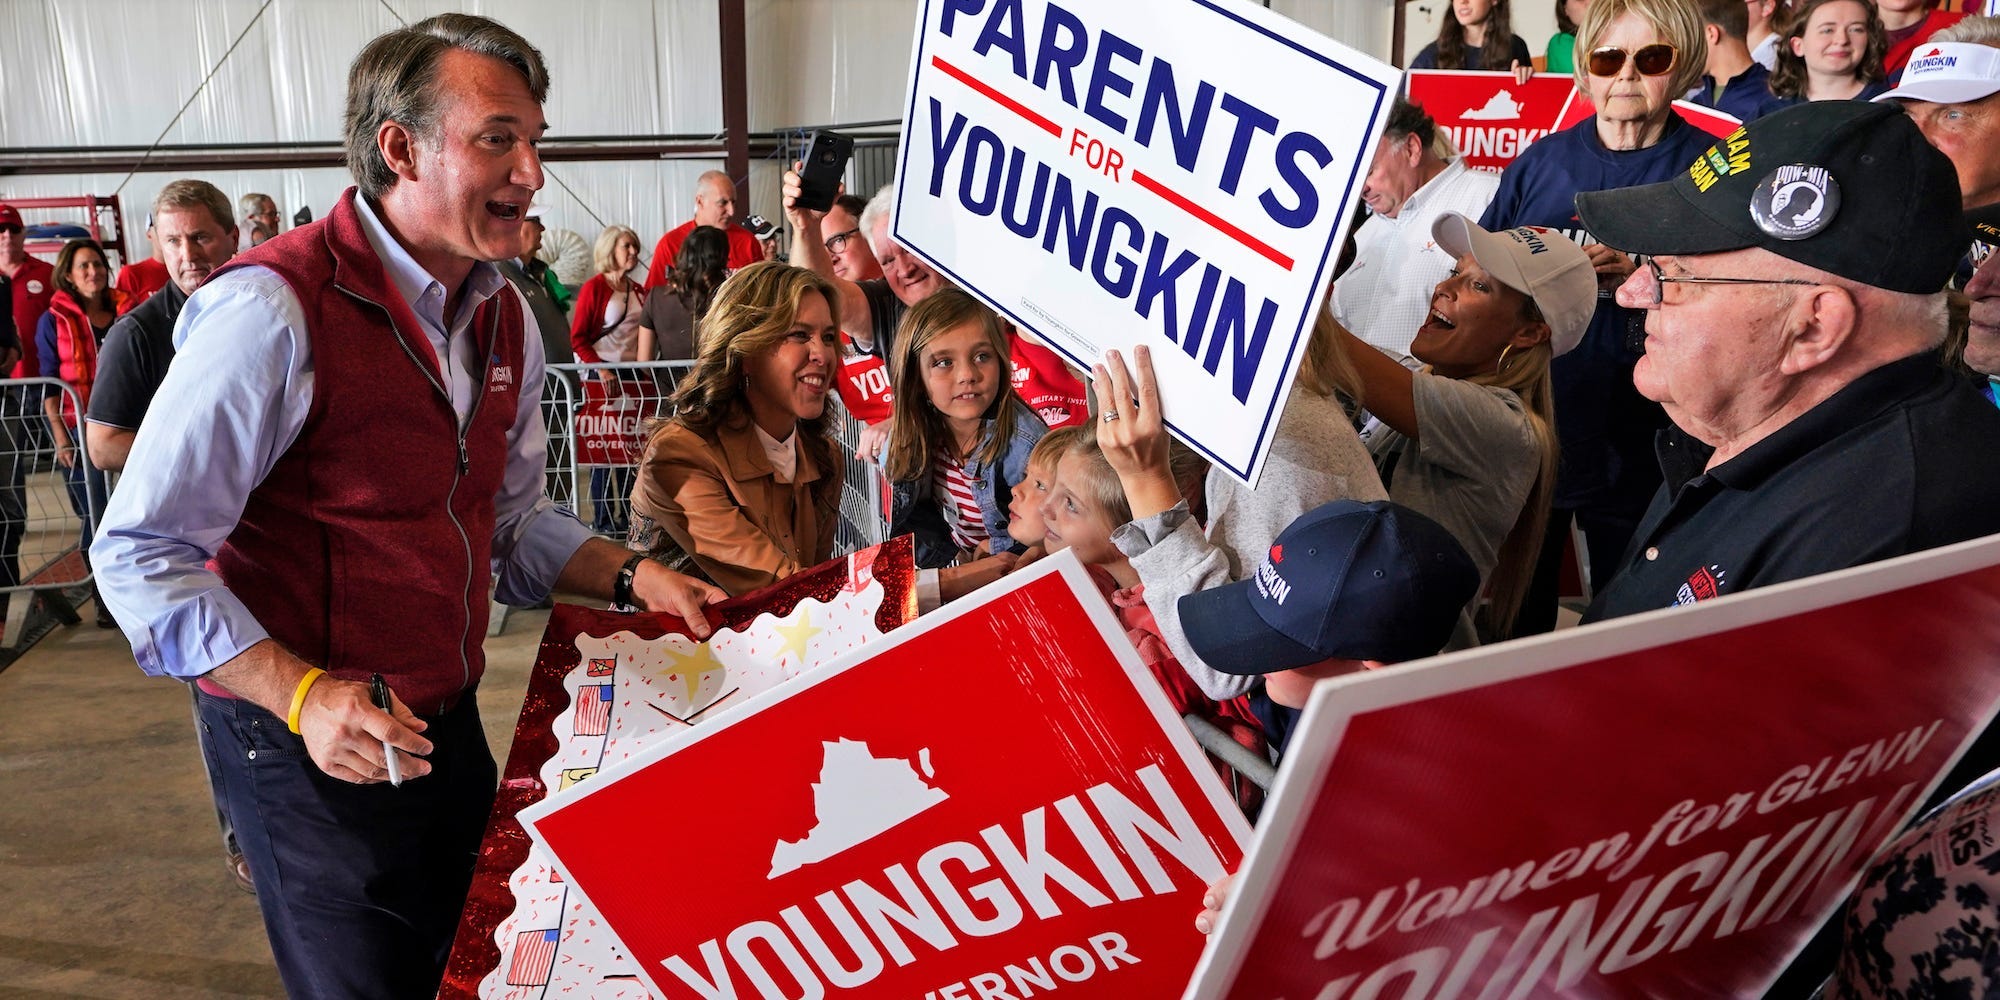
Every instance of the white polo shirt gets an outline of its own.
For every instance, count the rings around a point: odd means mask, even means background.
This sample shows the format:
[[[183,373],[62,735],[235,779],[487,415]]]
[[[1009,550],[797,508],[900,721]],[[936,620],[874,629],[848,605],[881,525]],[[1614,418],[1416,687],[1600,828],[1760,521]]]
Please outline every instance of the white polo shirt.
[[[1476,220],[1483,214],[1498,188],[1500,174],[1467,169],[1462,158],[1452,160],[1443,171],[1409,197],[1395,218],[1372,214],[1356,232],[1357,254],[1353,266],[1337,281],[1331,304],[1336,319],[1357,337],[1401,361],[1407,357],[1411,341],[1428,312],[1431,293],[1455,263],[1431,238],[1433,220],[1445,212],[1456,211]]]

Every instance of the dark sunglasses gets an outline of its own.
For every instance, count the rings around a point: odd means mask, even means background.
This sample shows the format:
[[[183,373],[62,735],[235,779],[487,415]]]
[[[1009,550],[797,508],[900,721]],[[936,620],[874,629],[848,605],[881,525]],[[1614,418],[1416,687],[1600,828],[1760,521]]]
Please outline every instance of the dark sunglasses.
[[[22,225],[10,223],[0,224],[0,233],[21,233],[25,231]]]
[[[1677,51],[1674,46],[1664,43],[1653,43],[1641,47],[1631,54],[1619,47],[1607,46],[1594,49],[1587,56],[1586,64],[1588,72],[1593,76],[1614,77],[1622,71],[1629,53],[1638,72],[1644,76],[1658,76],[1668,74],[1676,63]]]

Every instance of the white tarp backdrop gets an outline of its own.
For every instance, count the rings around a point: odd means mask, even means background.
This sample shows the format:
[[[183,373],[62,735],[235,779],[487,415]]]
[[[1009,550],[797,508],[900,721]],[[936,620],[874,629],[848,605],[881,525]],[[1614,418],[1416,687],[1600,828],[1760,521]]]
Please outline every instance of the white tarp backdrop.
[[[542,50],[554,82],[547,109],[552,138],[719,134],[722,127],[718,13],[715,0],[272,0],[259,18],[265,0],[0,0],[0,149],[179,146],[339,141],[346,68],[365,41],[400,24],[454,9],[484,14],[508,23]],[[893,119],[901,115],[916,8],[914,0],[747,0],[746,15],[750,128],[761,133],[802,125]],[[696,177],[722,162],[706,160],[553,163],[541,198],[552,224],[594,238],[604,222],[631,225],[647,246],[690,215]],[[351,180],[343,169],[200,170],[0,175],[0,198],[121,193],[130,247],[144,255],[144,211],[159,188],[180,176],[201,176],[233,196],[252,190],[272,194],[286,219],[304,205],[321,217]],[[1387,56],[1393,0],[1271,0],[1270,8],[1365,52]],[[778,163],[754,160],[744,196],[751,211],[777,218]],[[200,93],[163,137],[160,133],[199,86]]]

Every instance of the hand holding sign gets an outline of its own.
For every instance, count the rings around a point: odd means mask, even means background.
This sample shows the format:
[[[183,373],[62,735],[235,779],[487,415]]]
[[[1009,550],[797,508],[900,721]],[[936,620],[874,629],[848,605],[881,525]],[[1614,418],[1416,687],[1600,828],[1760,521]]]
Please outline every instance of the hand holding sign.
[[[1196,929],[1204,935],[1211,934],[1219,924],[1222,909],[1226,904],[1237,874],[1232,872],[1208,887],[1202,899],[1203,908],[1195,920]]]
[[[1161,401],[1148,347],[1141,345],[1134,349],[1135,379],[1117,350],[1107,351],[1102,362],[1094,367],[1094,389],[1099,400],[1098,443],[1119,478],[1129,500],[1134,520],[1150,517],[1176,505],[1181,497],[1170,468],[1170,440],[1163,425]]]
[[[1079,5],[1051,0],[923,0],[895,192],[894,240],[1078,367],[1089,367],[1108,350],[1153,344],[1155,370],[1177,409],[1161,415],[1166,427],[1228,474],[1250,484],[1266,456],[1364,175],[1401,74],[1259,7],[1199,0]]]

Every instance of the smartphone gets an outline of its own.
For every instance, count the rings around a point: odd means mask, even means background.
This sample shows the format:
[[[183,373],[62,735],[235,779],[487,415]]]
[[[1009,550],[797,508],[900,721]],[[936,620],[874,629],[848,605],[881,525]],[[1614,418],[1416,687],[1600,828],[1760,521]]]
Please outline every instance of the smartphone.
[[[795,202],[798,207],[824,213],[832,207],[853,148],[853,139],[829,130],[817,130],[811,136],[800,174],[800,193]]]

